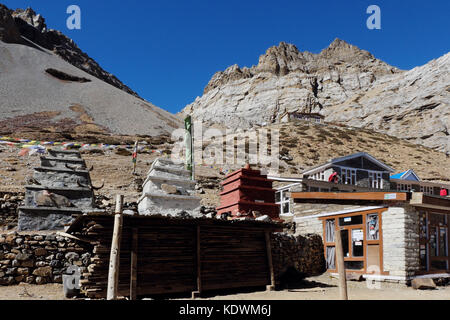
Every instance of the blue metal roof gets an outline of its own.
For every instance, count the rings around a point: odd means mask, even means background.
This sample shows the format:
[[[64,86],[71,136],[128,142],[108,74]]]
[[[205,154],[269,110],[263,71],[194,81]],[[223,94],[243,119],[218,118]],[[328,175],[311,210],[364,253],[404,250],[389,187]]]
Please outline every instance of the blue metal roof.
[[[398,173],[390,176],[391,179],[401,179],[401,177],[408,171],[403,171],[405,172]]]
[[[420,179],[414,171],[413,169],[409,169],[409,170],[399,173],[395,174],[390,177],[392,179],[397,179],[413,181],[420,181]]]

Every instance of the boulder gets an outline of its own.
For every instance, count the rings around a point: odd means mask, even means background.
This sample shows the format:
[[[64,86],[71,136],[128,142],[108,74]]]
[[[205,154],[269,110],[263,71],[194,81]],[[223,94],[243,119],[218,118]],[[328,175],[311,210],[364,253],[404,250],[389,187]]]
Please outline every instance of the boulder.
[[[49,266],[45,266],[47,267],[42,267],[38,268],[33,271],[33,275],[40,277],[51,277],[52,275],[52,268]]]
[[[418,290],[435,289],[436,289],[436,285],[433,280],[434,279],[428,278],[416,278],[412,280],[411,285],[414,289]]]
[[[176,186],[173,185],[163,184],[162,183],[161,188],[166,194],[170,194],[174,195],[179,194],[179,192]]]

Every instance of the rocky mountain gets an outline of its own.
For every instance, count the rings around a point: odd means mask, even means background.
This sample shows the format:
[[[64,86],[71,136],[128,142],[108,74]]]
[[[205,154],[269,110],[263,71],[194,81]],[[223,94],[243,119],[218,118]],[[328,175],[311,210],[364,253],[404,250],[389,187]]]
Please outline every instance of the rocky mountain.
[[[53,132],[58,131],[81,133],[123,134],[132,135],[136,134],[153,136],[170,133],[181,125],[179,118],[139,98],[116,78],[102,69],[99,65],[80,50],[73,41],[57,31],[47,29],[44,19],[40,15],[36,15],[31,9],[12,11],[0,4],[0,134],[8,134],[33,130]]]
[[[27,44],[29,40],[48,50],[52,51],[71,64],[92,75],[122,90],[138,97],[138,94],[129,88],[113,75],[102,69],[98,63],[91,58],[78,47],[74,41],[63,34],[59,31],[47,28],[45,20],[40,14],[36,14],[30,7],[25,10],[19,9],[12,11],[0,3],[0,39],[9,43],[22,43]],[[1,23],[3,18],[5,24]]]
[[[216,72],[204,90],[203,95],[183,109],[182,114],[191,114],[196,119],[214,123],[221,123],[234,128],[246,128],[258,125],[276,123],[282,113],[294,111],[320,113],[326,116],[326,121],[335,122],[352,126],[372,129],[443,151],[450,153],[450,69],[450,53],[424,66],[408,71],[402,71],[379,60],[368,52],[337,38],[328,47],[317,54],[299,51],[296,46],[282,42],[277,46],[271,47],[260,57],[257,65],[250,68],[234,65],[222,72]]]

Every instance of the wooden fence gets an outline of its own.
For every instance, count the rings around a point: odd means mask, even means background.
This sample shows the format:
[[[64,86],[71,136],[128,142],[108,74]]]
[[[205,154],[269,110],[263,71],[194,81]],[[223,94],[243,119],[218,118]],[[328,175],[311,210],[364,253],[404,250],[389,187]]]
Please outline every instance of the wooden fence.
[[[119,295],[133,297],[138,296],[190,292],[198,294],[204,291],[233,288],[274,285],[274,276],[271,252],[270,233],[281,229],[281,225],[269,223],[248,221],[226,221],[214,219],[181,219],[161,217],[124,216],[120,249],[119,283],[118,288]],[[68,232],[74,236],[94,244],[93,255],[88,271],[84,273],[81,282],[81,291],[89,297],[96,298],[106,298],[111,243],[114,219],[112,215],[89,215],[79,217],[71,226]]]

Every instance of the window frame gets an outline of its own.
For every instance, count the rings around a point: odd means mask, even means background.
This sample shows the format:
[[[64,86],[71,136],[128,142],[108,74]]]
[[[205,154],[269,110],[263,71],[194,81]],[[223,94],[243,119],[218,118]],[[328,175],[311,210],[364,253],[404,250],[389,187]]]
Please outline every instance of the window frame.
[[[367,246],[372,245],[379,245],[379,256],[380,274],[388,274],[383,271],[383,243],[382,220],[382,213],[388,209],[384,208],[382,209],[376,209],[345,214],[323,217],[319,218],[323,224],[323,234],[324,254],[325,260],[327,256],[327,247],[336,247],[335,241],[329,243],[326,238],[326,221],[333,219],[335,220],[335,232],[339,232],[341,230],[348,230],[349,234],[349,247],[350,257],[344,257],[344,261],[363,261],[363,269],[357,270],[347,270],[345,271],[364,274],[367,273]],[[351,238],[352,229],[363,229],[363,257],[353,257],[352,248],[352,236]],[[367,215],[378,214],[379,232],[378,240],[367,240]],[[357,216],[361,214],[363,218],[362,224],[339,227],[339,218]],[[335,273],[338,269],[328,269],[327,272]],[[335,258],[335,266],[337,266],[337,258]]]
[[[370,170],[367,170],[368,174],[369,184],[370,187],[374,189],[383,189],[384,185],[383,176],[383,172]],[[376,187],[375,185],[376,183]]]

